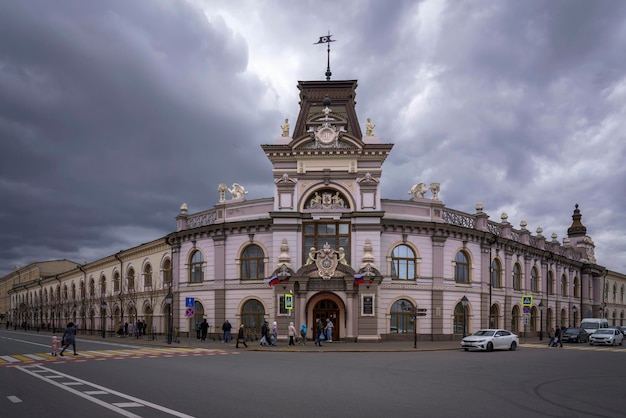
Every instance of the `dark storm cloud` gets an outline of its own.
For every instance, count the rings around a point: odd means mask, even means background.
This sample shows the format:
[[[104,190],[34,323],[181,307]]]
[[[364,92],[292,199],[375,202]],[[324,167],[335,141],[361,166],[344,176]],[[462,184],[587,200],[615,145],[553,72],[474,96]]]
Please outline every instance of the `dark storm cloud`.
[[[233,180],[221,176],[231,158],[223,159],[221,155],[235,155],[251,175],[264,175],[246,154],[259,123],[247,108],[264,90],[258,81],[237,78],[246,68],[246,44],[219,21],[209,23],[199,10],[181,2],[28,2],[5,3],[0,18],[0,91],[0,133],[3,142],[0,170],[0,190],[4,203],[1,212],[3,246],[0,252],[4,272],[11,270],[11,263],[25,264],[45,256],[74,258],[83,247],[109,246],[100,240],[111,229],[119,231],[137,224],[153,232],[153,239],[172,229],[178,206],[188,199],[191,206],[207,207],[216,202],[207,195],[207,182],[215,189],[218,182]],[[107,236],[107,240],[125,241],[124,236]]]
[[[273,196],[271,167],[258,145],[274,141],[284,116],[293,120],[298,112],[297,80],[323,80],[326,65],[326,45],[312,45],[329,30],[337,42],[330,44],[333,79],[358,79],[357,110],[362,121],[370,116],[382,141],[396,143],[384,169],[382,197],[402,200],[413,183],[441,181],[441,196],[447,207],[471,212],[480,200],[493,221],[505,210],[516,227],[525,218],[532,232],[540,225],[548,237],[553,231],[564,237],[575,203],[580,203],[585,225],[598,246],[599,263],[626,272],[626,223],[620,209],[626,206],[625,142],[626,57],[623,53],[626,28],[626,3],[619,1],[397,1],[209,2],[192,0],[137,2],[25,1],[0,4],[0,192],[4,202],[0,210],[0,273],[36,260],[56,258],[95,259],[171,232],[180,203],[186,202],[193,213],[216,204],[218,183],[241,182],[250,192],[248,199]]]

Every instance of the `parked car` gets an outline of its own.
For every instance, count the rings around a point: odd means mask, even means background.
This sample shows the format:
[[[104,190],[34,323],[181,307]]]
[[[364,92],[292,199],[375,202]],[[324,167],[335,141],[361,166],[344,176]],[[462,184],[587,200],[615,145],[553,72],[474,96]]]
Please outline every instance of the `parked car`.
[[[589,338],[589,344],[592,345],[598,344],[599,345],[622,345],[623,338],[623,334],[615,328],[602,328],[595,331]]]
[[[519,345],[519,337],[509,331],[502,329],[482,329],[469,336],[462,338],[461,347],[466,351],[472,349],[490,351],[498,349],[509,350],[514,351]]]
[[[567,328],[562,334],[561,338],[563,342],[584,343],[589,341],[589,334],[582,328]]]

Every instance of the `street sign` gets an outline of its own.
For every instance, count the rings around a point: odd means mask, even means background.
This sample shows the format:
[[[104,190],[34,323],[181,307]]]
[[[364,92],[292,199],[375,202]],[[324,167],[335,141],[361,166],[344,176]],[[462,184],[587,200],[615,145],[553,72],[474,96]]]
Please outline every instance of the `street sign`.
[[[530,315],[528,314],[523,314],[523,321],[524,325],[528,325],[529,323]]]
[[[284,306],[286,310],[292,310],[293,308],[293,295],[291,294],[285,294],[284,303],[285,306]]]
[[[186,297],[186,302],[185,306],[187,307],[194,308],[195,304],[195,299],[192,297]]]
[[[523,313],[526,314],[530,314],[531,308],[530,306],[523,306]]]
[[[195,314],[194,308],[191,308],[187,307],[185,311],[185,316],[188,318],[192,318]]]
[[[531,295],[523,295],[522,298],[522,305],[525,306],[532,306],[533,296]]]

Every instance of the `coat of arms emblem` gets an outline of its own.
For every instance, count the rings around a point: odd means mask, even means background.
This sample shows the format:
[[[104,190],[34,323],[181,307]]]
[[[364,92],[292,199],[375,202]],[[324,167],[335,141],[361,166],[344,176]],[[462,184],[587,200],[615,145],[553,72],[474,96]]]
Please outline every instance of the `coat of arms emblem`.
[[[339,252],[331,248],[329,244],[326,242],[322,249],[319,250],[315,261],[318,271],[319,276],[325,280],[329,280],[330,278],[334,276],[337,266],[339,262]]]

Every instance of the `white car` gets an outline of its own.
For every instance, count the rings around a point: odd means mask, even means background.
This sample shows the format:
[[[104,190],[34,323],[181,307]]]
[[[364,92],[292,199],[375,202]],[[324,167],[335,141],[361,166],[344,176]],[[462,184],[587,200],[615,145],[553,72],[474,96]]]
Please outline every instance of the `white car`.
[[[602,328],[595,331],[589,338],[589,344],[592,345],[596,344],[603,345],[622,345],[623,339],[623,334],[614,328]]]
[[[472,349],[490,351],[498,349],[514,351],[519,345],[519,337],[509,331],[502,329],[482,329],[469,336],[462,338],[461,347],[466,351]]]

